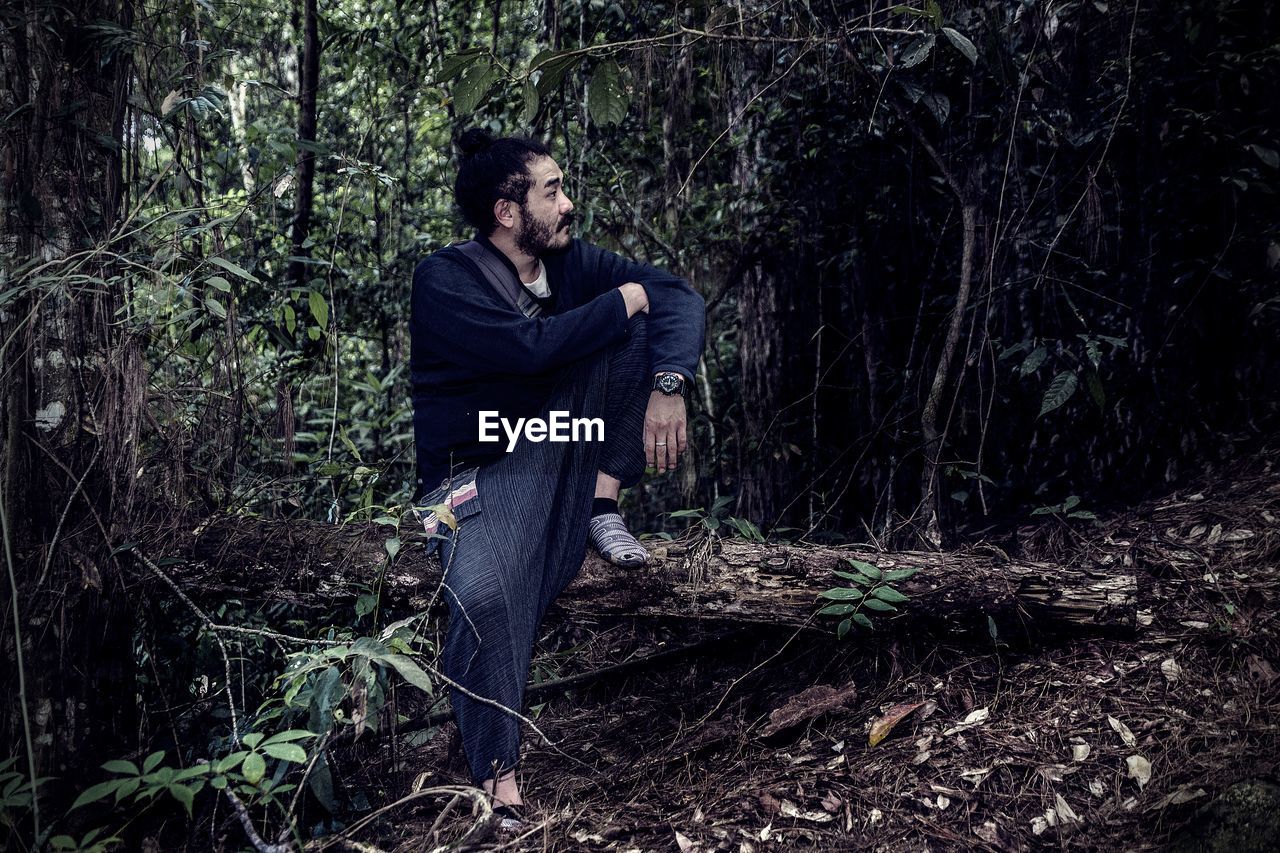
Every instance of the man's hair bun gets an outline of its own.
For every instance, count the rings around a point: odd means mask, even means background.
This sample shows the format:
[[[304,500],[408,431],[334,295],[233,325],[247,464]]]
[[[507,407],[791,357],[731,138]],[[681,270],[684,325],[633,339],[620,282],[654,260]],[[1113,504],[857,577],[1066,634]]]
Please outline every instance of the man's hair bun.
[[[494,143],[495,139],[488,131],[481,128],[473,128],[464,132],[457,142],[457,146],[464,157],[472,157],[486,150]]]
[[[538,157],[551,155],[549,149],[539,141],[518,137],[495,138],[489,132],[480,128],[472,128],[463,133],[456,142],[460,154],[459,169],[454,186],[455,199],[466,220],[485,236],[491,235],[497,224],[494,215],[494,205],[500,199],[508,199],[522,205],[527,198],[531,180],[528,169],[530,163]]]

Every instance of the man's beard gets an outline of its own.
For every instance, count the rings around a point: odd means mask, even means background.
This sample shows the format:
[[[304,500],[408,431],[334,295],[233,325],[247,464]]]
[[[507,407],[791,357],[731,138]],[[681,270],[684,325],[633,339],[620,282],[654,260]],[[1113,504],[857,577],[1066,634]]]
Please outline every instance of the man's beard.
[[[568,242],[566,234],[562,244],[558,242],[561,238],[562,232],[572,221],[572,215],[568,214],[558,219],[555,226],[537,219],[526,206],[521,205],[521,225],[514,237],[516,247],[522,252],[532,257],[538,257],[553,248],[563,248]]]

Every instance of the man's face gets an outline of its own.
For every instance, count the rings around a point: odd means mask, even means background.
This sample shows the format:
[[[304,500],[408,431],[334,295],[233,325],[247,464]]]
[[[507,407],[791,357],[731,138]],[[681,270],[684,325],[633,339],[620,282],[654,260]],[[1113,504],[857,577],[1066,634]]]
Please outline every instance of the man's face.
[[[563,173],[552,157],[542,156],[529,163],[531,183],[525,202],[518,206],[519,212],[514,235],[516,247],[530,256],[537,257],[549,250],[561,249],[569,246],[573,204],[563,192]]]

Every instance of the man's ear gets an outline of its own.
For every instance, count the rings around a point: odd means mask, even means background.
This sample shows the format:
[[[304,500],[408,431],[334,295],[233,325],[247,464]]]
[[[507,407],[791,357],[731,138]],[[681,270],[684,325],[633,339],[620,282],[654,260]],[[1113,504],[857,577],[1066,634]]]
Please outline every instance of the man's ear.
[[[514,205],[510,199],[500,198],[495,203],[493,209],[494,218],[498,225],[509,228],[514,228]]]

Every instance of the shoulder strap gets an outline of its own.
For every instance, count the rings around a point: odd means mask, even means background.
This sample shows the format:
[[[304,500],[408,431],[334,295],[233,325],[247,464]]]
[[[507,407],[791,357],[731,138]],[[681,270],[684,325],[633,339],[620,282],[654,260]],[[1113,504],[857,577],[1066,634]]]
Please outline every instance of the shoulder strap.
[[[504,301],[523,313],[529,314],[530,302],[534,310],[538,308],[536,302],[531,298],[505,265],[480,243],[472,239],[453,245],[478,266],[484,277]]]

